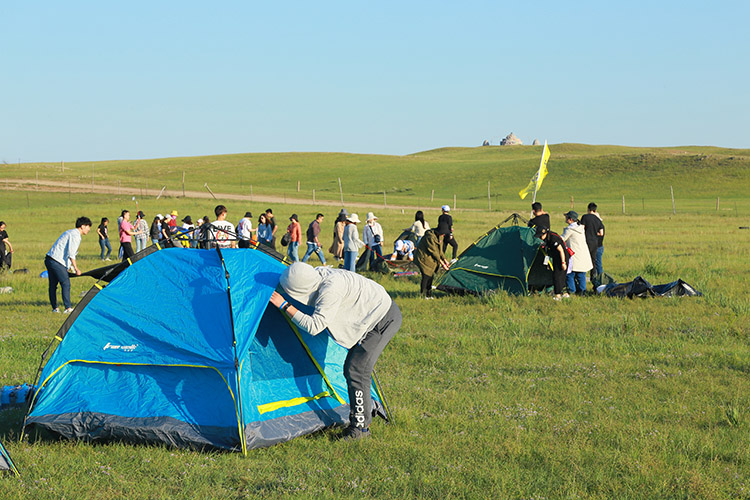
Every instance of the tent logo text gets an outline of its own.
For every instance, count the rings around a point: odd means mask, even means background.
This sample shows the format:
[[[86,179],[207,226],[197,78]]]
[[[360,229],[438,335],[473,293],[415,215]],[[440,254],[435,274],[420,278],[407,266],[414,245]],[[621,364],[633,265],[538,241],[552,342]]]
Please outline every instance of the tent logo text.
[[[477,263],[476,264],[475,262],[474,267],[478,267],[484,269],[488,269],[489,266],[481,265]]]
[[[124,346],[122,345],[112,345],[111,343],[107,343],[103,348],[103,350],[111,349],[114,350],[120,350],[126,352],[132,352],[139,346],[136,344]]]

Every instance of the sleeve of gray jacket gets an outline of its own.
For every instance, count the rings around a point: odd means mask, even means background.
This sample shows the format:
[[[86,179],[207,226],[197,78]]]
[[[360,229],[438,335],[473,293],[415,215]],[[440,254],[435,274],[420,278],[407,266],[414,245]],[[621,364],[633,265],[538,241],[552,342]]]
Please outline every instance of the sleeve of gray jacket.
[[[337,315],[343,296],[336,291],[334,287],[322,285],[319,291],[312,315],[308,315],[298,310],[292,318],[293,322],[312,335],[317,335],[328,327]]]

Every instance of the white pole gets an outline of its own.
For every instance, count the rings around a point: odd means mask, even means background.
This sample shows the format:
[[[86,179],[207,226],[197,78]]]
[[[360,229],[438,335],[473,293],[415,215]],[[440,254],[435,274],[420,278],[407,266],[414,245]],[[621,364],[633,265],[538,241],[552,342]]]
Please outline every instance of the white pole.
[[[338,179],[340,190],[341,204],[343,208],[344,205],[343,192],[342,185],[340,177]]]
[[[538,187],[539,179],[540,176],[544,158],[544,153],[547,148],[547,142],[545,139],[545,142],[539,167],[536,178],[535,184],[535,188],[533,196],[532,203],[536,202],[535,201],[536,196]]]

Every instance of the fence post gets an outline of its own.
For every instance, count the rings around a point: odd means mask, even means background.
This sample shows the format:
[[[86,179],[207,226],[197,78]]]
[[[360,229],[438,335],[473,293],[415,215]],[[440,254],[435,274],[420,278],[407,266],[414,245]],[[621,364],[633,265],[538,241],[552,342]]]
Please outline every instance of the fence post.
[[[625,197],[623,194],[622,199],[622,213],[624,216],[625,212]]]
[[[492,210],[491,205],[491,194],[490,185],[490,181],[488,181],[488,192],[487,190],[488,198],[488,210],[490,211]]]
[[[297,184],[297,192],[300,192],[300,182],[298,179]]]
[[[387,208],[387,203],[386,192],[384,189],[383,193],[384,197],[384,208]]]
[[[253,199],[253,186],[251,183],[250,188],[250,194],[251,202],[255,201]]]
[[[574,206],[574,197],[571,195],[570,209],[573,210]]]
[[[340,196],[342,208],[344,205],[343,192],[342,185],[340,177],[339,176],[338,180],[340,191]]]
[[[717,197],[716,204],[716,211],[719,211],[720,203],[719,197]]]
[[[313,189],[312,192],[313,201],[313,205],[317,204],[316,203],[316,196],[315,189]]]
[[[671,198],[673,211],[673,215],[677,214],[676,213],[675,203],[674,196],[673,187],[670,185]]]
[[[456,210],[456,196],[454,193],[454,198],[453,209]]]
[[[433,202],[434,200],[434,189],[432,189],[431,194],[431,196],[430,201]]]
[[[182,184],[183,198],[186,197],[185,190],[185,172],[183,169],[182,174]]]

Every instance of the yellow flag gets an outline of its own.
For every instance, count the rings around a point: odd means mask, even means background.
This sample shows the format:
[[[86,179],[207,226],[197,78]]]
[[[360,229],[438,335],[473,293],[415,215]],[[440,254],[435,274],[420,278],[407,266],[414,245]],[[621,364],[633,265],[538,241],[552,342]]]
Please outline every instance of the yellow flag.
[[[543,152],[538,172],[531,179],[526,187],[519,192],[520,199],[524,199],[529,193],[538,191],[541,187],[542,183],[548,172],[547,168],[547,164],[550,154],[546,140],[545,142]]]

